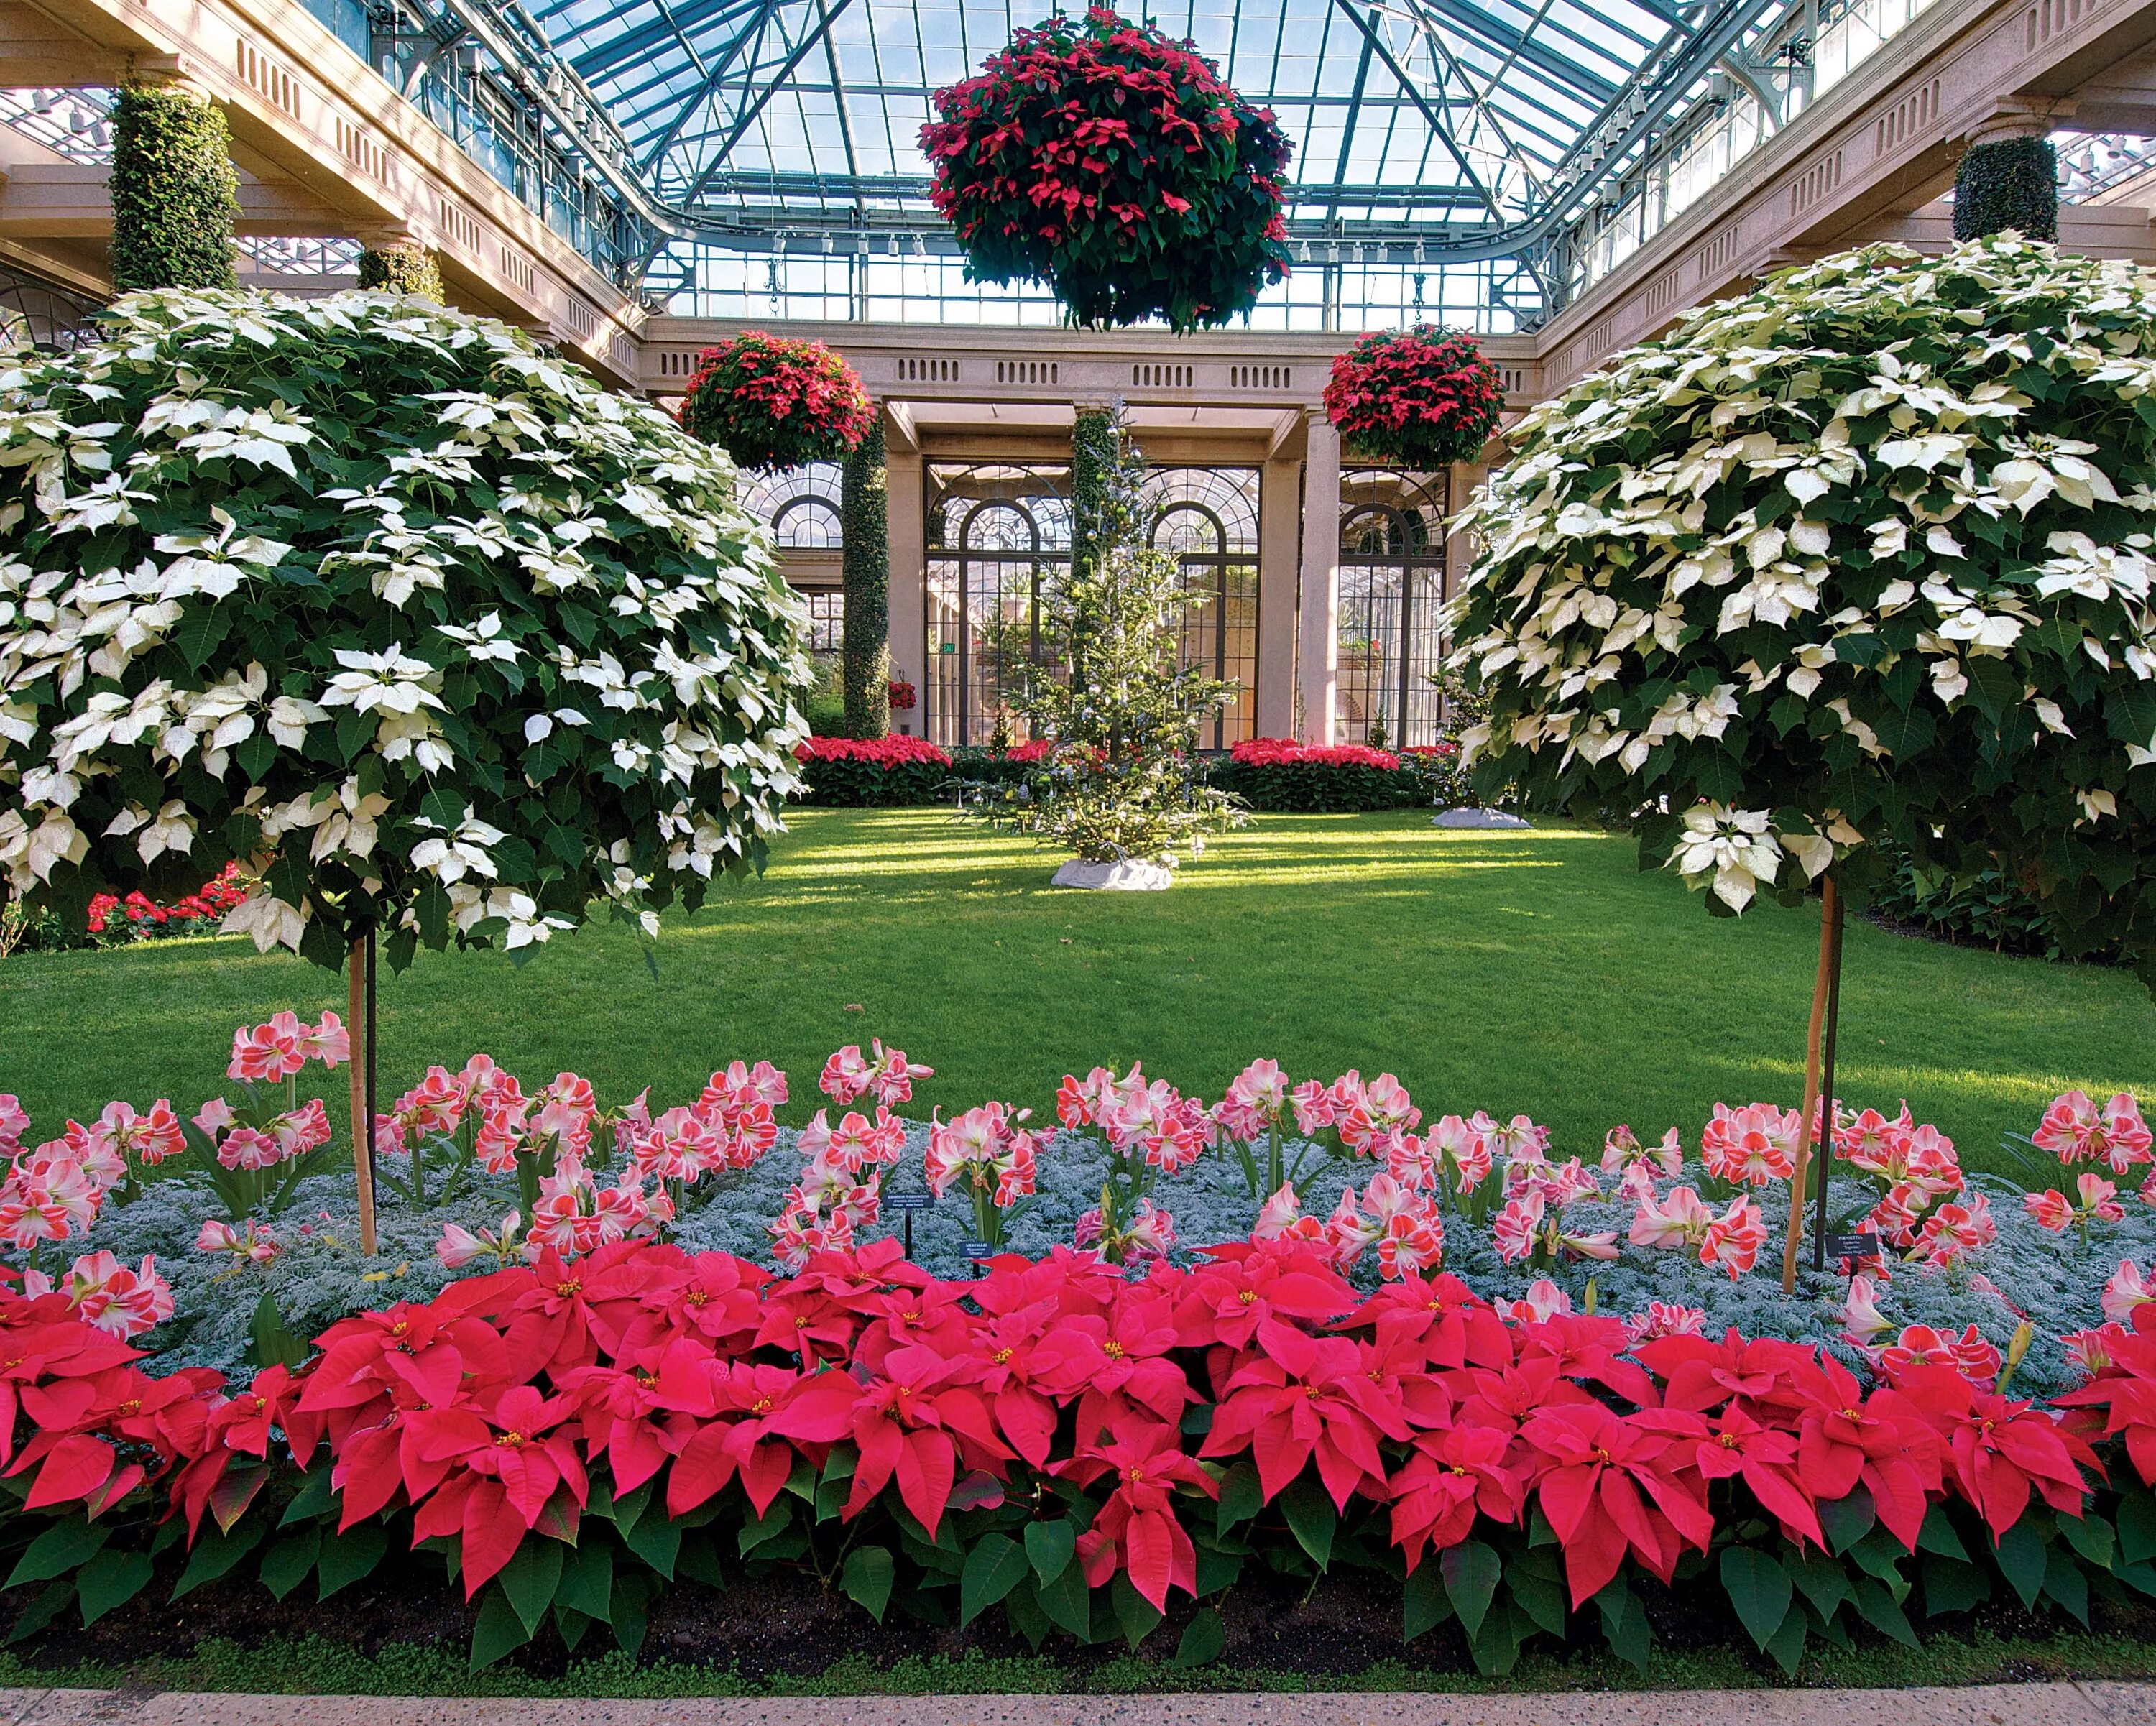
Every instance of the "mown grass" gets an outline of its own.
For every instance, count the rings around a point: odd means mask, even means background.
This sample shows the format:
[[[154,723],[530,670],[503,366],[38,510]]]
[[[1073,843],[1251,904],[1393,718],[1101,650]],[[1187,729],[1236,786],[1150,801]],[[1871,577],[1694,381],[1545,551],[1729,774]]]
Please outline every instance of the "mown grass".
[[[767,1057],[792,1072],[798,1120],[829,1049],[880,1034],[937,1067],[916,1108],[961,1109],[992,1094],[1045,1110],[1062,1073],[1131,1058],[1209,1098],[1253,1056],[1270,1055],[1298,1077],[1392,1069],[1430,1112],[1523,1111],[1554,1126],[1561,1148],[1590,1150],[1616,1120],[1651,1134],[1676,1121],[1691,1136],[1712,1102],[1797,1099],[1818,915],[1762,906],[1738,920],[1712,919],[1672,877],[1638,873],[1629,840],[1574,826],[1515,833],[1434,831],[1423,814],[1265,818],[1212,846],[1165,895],[1083,894],[1047,889],[1055,859],[1024,843],[974,833],[935,811],[798,811],[763,880],[722,890],[701,914],[669,919],[651,976],[632,932],[608,924],[559,939],[521,971],[492,954],[426,955],[381,994],[385,1086],[392,1097],[425,1068],[485,1049],[535,1083],[570,1068],[615,1100],[649,1083],[655,1105],[690,1098],[716,1063]],[[1840,1092],[1890,1107],[1903,1097],[1981,1162],[2005,1129],[2028,1129],[2051,1095],[2071,1084],[2100,1093],[2156,1084],[2156,1008],[2129,972],[2015,959],[1896,936],[1857,922],[1847,938]],[[49,1128],[117,1096],[194,1104],[219,1086],[232,1025],[287,1006],[310,1014],[343,1002],[340,979],[228,939],[61,955],[16,955],[0,966],[0,1079]]]

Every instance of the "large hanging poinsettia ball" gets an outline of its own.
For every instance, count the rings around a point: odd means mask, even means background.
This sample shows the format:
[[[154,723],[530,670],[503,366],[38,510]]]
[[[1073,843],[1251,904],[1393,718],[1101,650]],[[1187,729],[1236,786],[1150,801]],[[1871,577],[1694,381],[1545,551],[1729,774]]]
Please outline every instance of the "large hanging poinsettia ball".
[[[1249,310],[1263,290],[1287,274],[1283,180],[1292,148],[1271,113],[1248,104],[1192,46],[1096,6],[1079,23],[1058,16],[1018,33],[975,77],[937,92],[921,141],[935,172],[930,197],[952,223],[972,279],[1004,283],[1029,279],[1048,285],[1081,326],[1119,326],[1158,318],[1178,332],[1223,324]]]
[[[677,899],[693,906],[715,875],[758,863],[798,774],[808,667],[803,608],[779,575],[767,535],[737,502],[735,469],[649,404],[615,393],[510,326],[398,295],[357,291],[308,301],[249,293],[169,291],[130,295],[107,313],[104,338],[61,358],[18,357],[0,372],[0,891],[80,910],[94,892],[195,885],[234,858],[264,881],[226,924],[334,965],[356,936],[376,928],[398,962],[418,944],[526,946],[583,920],[599,901],[640,918]]]
[[[701,352],[679,410],[680,423],[691,434],[726,450],[741,467],[773,471],[840,458],[857,448],[872,427],[875,409],[860,378],[839,353],[821,341],[777,337],[758,331],[746,331],[730,341]]]
[[[1485,548],[1444,625],[1490,705],[1488,723],[1471,735],[1481,786],[1514,781],[1539,802],[1616,814],[1640,832],[1647,861],[1666,862],[1733,911],[1764,890],[1792,898],[1826,869],[1860,890],[1901,852],[1931,880],[2015,879],[2051,914],[2068,951],[2112,944],[2140,954],[2156,983],[2156,272],[1999,235],[1932,259],[1887,245],[1837,256],[1686,314],[1663,338],[1618,356],[1516,428],[1514,455],[1460,520]]]
[[[1368,334],[1334,361],[1323,401],[1329,418],[1353,454],[1431,469],[1476,458],[1498,426],[1503,403],[1502,381],[1471,335],[1421,322],[1406,330]]]

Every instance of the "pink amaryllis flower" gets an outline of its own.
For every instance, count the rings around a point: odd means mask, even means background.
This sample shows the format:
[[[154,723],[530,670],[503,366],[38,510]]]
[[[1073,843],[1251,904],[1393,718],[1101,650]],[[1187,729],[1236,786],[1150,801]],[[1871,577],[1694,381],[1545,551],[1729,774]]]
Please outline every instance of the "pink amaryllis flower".
[[[1702,1160],[1710,1175],[1733,1185],[1763,1186],[1772,1180],[1787,1180],[1794,1174],[1795,1150],[1802,1121],[1800,1111],[1784,1111],[1768,1104],[1755,1103],[1733,1111],[1717,1103],[1702,1134]]]
[[[1290,1085],[1281,1068],[1274,1061],[1261,1059],[1254,1061],[1231,1081],[1214,1114],[1222,1129],[1232,1138],[1246,1142],[1255,1140],[1276,1128],[1289,1104]]]
[[[1540,1278],[1531,1283],[1523,1298],[1495,1303],[1495,1309],[1500,1318],[1511,1325],[1538,1324],[1557,1316],[1573,1312],[1571,1296],[1548,1278]]]
[[[2124,1093],[2116,1093],[2100,1109],[2085,1092],[2076,1088],[2058,1096],[2047,1109],[2031,1140],[2040,1148],[2056,1155],[2063,1163],[2104,1160],[2117,1175],[2152,1160],[2152,1135],[2133,1096]]]
[[[110,1252],[101,1251],[77,1257],[58,1288],[84,1322],[125,1341],[154,1328],[173,1314],[174,1303],[169,1284],[156,1272],[154,1255],[145,1255],[137,1268],[130,1268]]]
[[[1965,1202],[1950,1201],[1941,1205],[1925,1219],[1911,1257],[1925,1259],[1943,1267],[1992,1244],[1997,1238],[1997,1227],[1985,1195],[1979,1191]]]
[[[2114,1222],[2123,1220],[2125,1208],[2116,1201],[2117,1186],[2092,1171],[2085,1171],[2076,1179],[2076,1197],[2071,1198],[2053,1188],[2039,1194],[2025,1194],[2023,1202],[2029,1216],[2041,1227],[2057,1234],[2077,1225],[2085,1232],[2091,1221]]]
[[[1919,1324],[1904,1327],[1892,1343],[1864,1350],[1881,1377],[1892,1383],[1902,1370],[1914,1365],[1948,1365],[1966,1379],[1988,1388],[1997,1380],[2003,1362],[2000,1351],[1982,1337],[1975,1324],[1968,1324],[1959,1334]]]
[[[2105,1319],[2109,1323],[2134,1329],[2137,1309],[2156,1301],[2156,1288],[2133,1261],[2123,1259],[2103,1288],[2101,1305]]]
[[[1681,1335],[1704,1335],[1707,1315],[1703,1309],[1654,1301],[1643,1311],[1629,1314],[1624,1321],[1629,1338],[1634,1345]]]
[[[1698,1251],[1701,1263],[1725,1269],[1732,1282],[1752,1269],[1766,1242],[1768,1232],[1758,1205],[1741,1196],[1732,1203],[1727,1211],[1711,1222]]]
[[[1839,1313],[1848,1339],[1861,1346],[1893,1327],[1881,1314],[1876,1307],[1875,1286],[1869,1277],[1859,1275],[1851,1278],[1845,1303]]]
[[[205,1220],[195,1242],[197,1251],[231,1253],[237,1262],[236,1268],[249,1264],[264,1265],[271,1262],[284,1249],[270,1228],[249,1217],[240,1228],[222,1219]]]
[[[910,1062],[904,1050],[886,1049],[879,1039],[873,1039],[871,1054],[865,1057],[857,1045],[847,1045],[829,1058],[819,1078],[819,1088],[841,1106],[848,1105],[865,1094],[873,1094],[878,1102],[892,1108],[911,1099],[913,1080],[932,1076],[933,1068]]]
[[[109,1103],[85,1134],[89,1146],[153,1167],[186,1150],[184,1129],[169,1099],[160,1097],[146,1114],[138,1114],[131,1104],[121,1100]]]
[[[1676,1186],[1658,1202],[1650,1196],[1642,1199],[1627,1233],[1631,1244],[1663,1249],[1695,1249],[1705,1238],[1715,1216],[1691,1186]]]
[[[454,1270],[488,1259],[501,1266],[537,1260],[541,1249],[536,1244],[521,1239],[521,1214],[513,1210],[504,1216],[498,1228],[470,1229],[454,1222],[445,1224],[435,1249],[437,1257],[446,1268]]]
[[[1426,1148],[1452,1177],[1455,1192],[1469,1194],[1489,1177],[1495,1167],[1496,1154],[1489,1134],[1457,1115],[1445,1115],[1427,1135]]]
[[[1682,1172],[1684,1153],[1681,1131],[1673,1125],[1656,1145],[1644,1145],[1628,1125],[1620,1124],[1606,1134],[1599,1165],[1604,1173],[1618,1175],[1620,1191],[1627,1197],[1640,1199],[1652,1196],[1657,1179],[1676,1180]]]

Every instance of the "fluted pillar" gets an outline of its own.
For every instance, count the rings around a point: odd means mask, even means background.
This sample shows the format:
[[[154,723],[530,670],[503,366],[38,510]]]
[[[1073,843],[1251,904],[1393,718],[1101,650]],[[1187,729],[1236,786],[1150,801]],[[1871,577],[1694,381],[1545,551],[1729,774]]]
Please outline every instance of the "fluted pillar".
[[[1308,414],[1307,447],[1303,474],[1301,555],[1297,652],[1300,735],[1305,742],[1329,746],[1336,741],[1340,515],[1340,453],[1337,432],[1320,411]]]

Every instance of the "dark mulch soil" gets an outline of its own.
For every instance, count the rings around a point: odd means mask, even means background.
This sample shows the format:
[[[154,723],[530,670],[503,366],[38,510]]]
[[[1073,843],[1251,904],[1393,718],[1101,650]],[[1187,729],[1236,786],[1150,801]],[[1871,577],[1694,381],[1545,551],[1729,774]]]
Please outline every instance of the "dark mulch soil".
[[[465,1651],[477,1611],[444,1583],[439,1566],[399,1556],[325,1603],[307,1586],[279,1602],[255,1581],[213,1584],[169,1605],[169,1576],[88,1629],[71,1612],[16,1652],[39,1668],[189,1658],[200,1643],[219,1639],[251,1648],[271,1641],[314,1636],[371,1657],[390,1643]],[[782,1570],[725,1590],[685,1581],[654,1601],[641,1658],[729,1668],[747,1682],[819,1673],[850,1656],[879,1670],[908,1659],[1017,1657],[1031,1652],[993,1610],[966,1630],[927,1626],[893,1610],[884,1625],[804,1573]],[[1255,1572],[1220,1602],[1228,1639],[1220,1662],[1227,1668],[1347,1680],[1389,1662],[1438,1672],[1473,1670],[1456,1626],[1447,1624],[1403,1647],[1398,1584],[1370,1573],[1344,1570],[1309,1585]],[[1674,1654],[1730,1649],[1732,1625],[1726,1604],[1697,1585],[1668,1590],[1645,1583],[1639,1589],[1659,1646]],[[2039,1639],[2076,1627],[1995,1603],[1951,1621],[1957,1632]],[[2097,1631],[2156,1644],[2156,1604],[2118,1607],[2096,1605]],[[1074,1688],[1085,1688],[1088,1672],[1126,1652],[1122,1642],[1087,1648],[1059,1637],[1048,1645]],[[538,1677],[558,1677],[572,1657],[551,1624],[509,1663]],[[1194,1609],[1179,1595],[1167,1622],[1147,1641],[1145,1652],[1165,1658]],[[1573,1618],[1573,1646],[1584,1652],[1600,1647],[1599,1617],[1591,1606]],[[0,1623],[11,1624],[37,1590],[0,1597]],[[596,1627],[576,1652],[587,1657],[612,1646],[604,1627]],[[1741,1652],[1763,1677],[1779,1672],[1745,1643]]]

